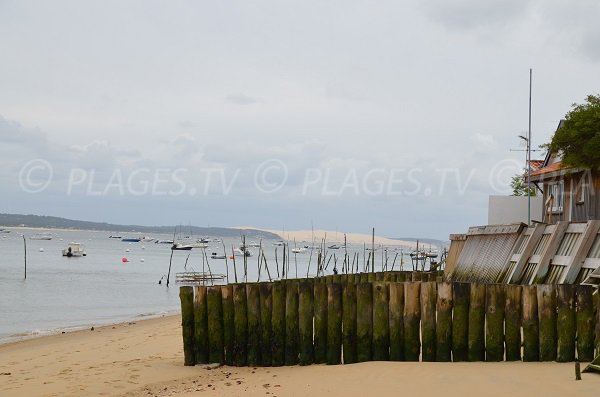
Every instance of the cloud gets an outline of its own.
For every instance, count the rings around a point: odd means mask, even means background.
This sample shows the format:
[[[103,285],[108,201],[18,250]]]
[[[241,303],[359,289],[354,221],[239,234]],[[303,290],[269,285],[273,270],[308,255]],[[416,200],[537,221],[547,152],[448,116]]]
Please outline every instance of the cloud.
[[[428,10],[428,14],[436,21],[440,23],[447,28],[453,30],[470,30],[480,28],[490,29],[496,26],[502,26],[510,23],[527,12],[529,7],[528,1],[514,0],[493,1],[477,0],[460,0],[454,1],[434,0],[426,3]]]
[[[242,93],[233,93],[235,94],[231,94],[226,97],[226,101],[238,105],[249,105],[264,102],[262,99],[251,97]]]

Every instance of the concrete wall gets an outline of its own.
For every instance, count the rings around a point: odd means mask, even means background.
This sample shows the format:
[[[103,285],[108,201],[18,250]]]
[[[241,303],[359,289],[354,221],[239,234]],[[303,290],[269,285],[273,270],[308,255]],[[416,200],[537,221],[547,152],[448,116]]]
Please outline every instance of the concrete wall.
[[[488,224],[493,225],[508,224],[520,222],[527,223],[528,211],[528,196],[489,196],[488,217]],[[531,197],[531,217],[532,221],[543,221],[543,199],[541,195]]]

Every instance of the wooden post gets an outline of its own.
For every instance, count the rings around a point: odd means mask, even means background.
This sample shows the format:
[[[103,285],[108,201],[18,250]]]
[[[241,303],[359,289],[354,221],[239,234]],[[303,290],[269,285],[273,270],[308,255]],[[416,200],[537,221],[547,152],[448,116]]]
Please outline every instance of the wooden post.
[[[194,366],[196,362],[195,350],[194,327],[194,302],[193,304],[194,297],[193,288],[189,286],[182,286],[180,289],[180,302],[181,304],[182,330],[184,357],[184,366]]]
[[[477,284],[475,283],[471,285],[470,294],[469,316],[468,335],[468,361],[485,361],[485,293],[486,289],[484,284]]]
[[[458,283],[454,282],[452,287],[453,293],[453,303],[452,334],[452,349],[453,361],[457,362],[468,360],[468,334],[469,314],[470,292],[470,284],[466,283]]]
[[[308,365],[313,363],[313,309],[314,305],[313,292],[313,283],[310,281],[301,281],[299,284],[299,352],[299,361],[300,365]]]
[[[404,309],[404,284],[394,282],[389,284],[389,317],[390,339],[390,360],[395,361],[404,361],[404,327],[403,323]]]
[[[372,285],[369,283],[359,283],[357,286],[357,359],[358,362],[370,361],[372,357],[373,318],[373,308]]]
[[[361,276],[358,278],[360,278],[359,282],[362,283],[368,283],[369,281],[369,273],[360,273],[362,274],[356,276]]]
[[[539,321],[537,295],[537,285],[524,285],[522,288],[522,316],[523,338],[523,361],[539,361]]]
[[[260,298],[260,293],[259,284],[251,283],[246,285],[247,301],[248,340],[247,360],[248,366],[253,366],[260,365],[262,361],[261,356],[261,352],[263,348],[261,345],[261,336],[262,338],[260,319],[261,319]]]
[[[212,286],[208,288],[207,302],[208,310],[208,336],[209,362],[223,364],[224,362],[224,337],[221,286]]]
[[[275,281],[272,286],[272,316],[271,320],[272,326],[272,366],[282,366],[285,362],[285,344],[286,339],[285,335],[286,325],[286,287],[283,281]]]
[[[399,282],[406,282],[407,280],[407,272],[403,271],[401,271],[396,274],[396,281]],[[409,279],[408,281],[410,281]]]
[[[226,365],[233,365],[234,349],[234,314],[233,293],[233,289],[232,285],[226,285],[221,287],[223,318],[224,351],[225,357],[224,361]]]
[[[494,362],[503,361],[504,357],[504,312],[506,301],[505,290],[503,284],[488,284],[486,287],[486,361],[490,361]]]
[[[261,314],[260,318],[261,330],[261,339],[260,343],[261,347],[261,366],[267,367],[272,365],[272,342],[271,330],[272,324],[271,320],[272,312],[272,283],[268,283],[264,282],[259,284],[260,304],[260,310]]]
[[[452,283],[442,282],[437,285],[437,300],[436,309],[437,313],[436,334],[436,361],[441,362],[446,362],[451,361],[452,329],[452,314],[453,300]]]
[[[343,352],[343,363],[348,364],[357,362],[357,348],[356,344],[357,336],[357,307],[356,284],[348,282],[343,288],[342,304],[343,316],[342,320],[343,326],[342,336]]]
[[[436,314],[437,292],[437,282],[421,282],[421,289],[420,297],[421,301],[421,327],[422,349],[422,361],[436,361]]]
[[[327,285],[328,293],[328,320],[327,343],[327,364],[331,365],[340,364],[341,360],[342,334],[342,287],[340,283],[332,283]]]
[[[389,360],[389,294],[387,285],[384,281],[379,281],[374,283],[372,287],[373,293],[373,342],[372,346],[373,358],[374,361],[385,361]]]
[[[556,360],[557,345],[556,324],[556,285],[537,285],[538,310],[539,320],[540,361],[552,361]]]
[[[420,326],[421,310],[420,297],[421,283],[417,282],[412,282],[404,284],[405,299],[404,300],[404,352],[406,361],[419,361],[421,348],[420,333]]]
[[[521,360],[521,322],[522,312],[521,308],[522,296],[521,285],[506,285],[505,319],[505,334],[506,356],[506,361],[517,361]]]
[[[577,286],[568,284],[557,285],[557,303],[558,307],[557,320],[557,338],[558,344],[557,348],[556,361],[561,362],[571,362],[575,360],[576,317],[576,290]]]
[[[594,287],[587,285],[579,285],[577,288],[577,310],[576,317],[577,339],[577,356],[579,361],[586,362],[591,362],[594,358],[594,318],[593,295]]]
[[[328,303],[327,294],[327,288],[326,284],[316,282],[314,285],[314,363],[325,363],[327,360],[327,322],[328,324],[327,316],[328,314],[327,309]]]
[[[208,320],[207,297],[207,290],[206,286],[194,286],[194,328],[196,352],[196,363],[204,364],[209,362],[208,339]]]
[[[298,283],[289,279],[286,283],[286,294],[285,317],[286,321],[285,332],[285,365],[294,365],[298,364],[299,331],[298,297]]]
[[[246,286],[243,284],[233,284],[233,291],[234,313],[234,349],[233,362],[235,366],[247,366],[248,331],[248,321],[246,295]]]

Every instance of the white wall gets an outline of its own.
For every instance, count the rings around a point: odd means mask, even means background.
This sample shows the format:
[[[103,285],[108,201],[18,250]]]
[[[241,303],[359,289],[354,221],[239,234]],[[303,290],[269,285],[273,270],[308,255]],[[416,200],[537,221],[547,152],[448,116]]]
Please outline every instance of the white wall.
[[[488,217],[488,225],[516,223],[519,222],[527,223],[528,211],[528,196],[489,196]],[[531,197],[531,221],[543,221],[543,199],[541,195]]]

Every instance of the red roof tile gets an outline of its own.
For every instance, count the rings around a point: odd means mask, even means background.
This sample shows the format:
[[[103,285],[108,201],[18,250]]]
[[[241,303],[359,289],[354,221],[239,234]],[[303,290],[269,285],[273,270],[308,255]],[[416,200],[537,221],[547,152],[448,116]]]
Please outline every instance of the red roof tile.
[[[531,176],[535,176],[542,175],[560,170],[562,168],[560,162],[557,162],[542,168],[537,169],[537,170],[531,173]]]
[[[529,164],[530,164],[532,171],[536,171],[539,169],[543,167],[544,161],[545,160],[530,160]]]

